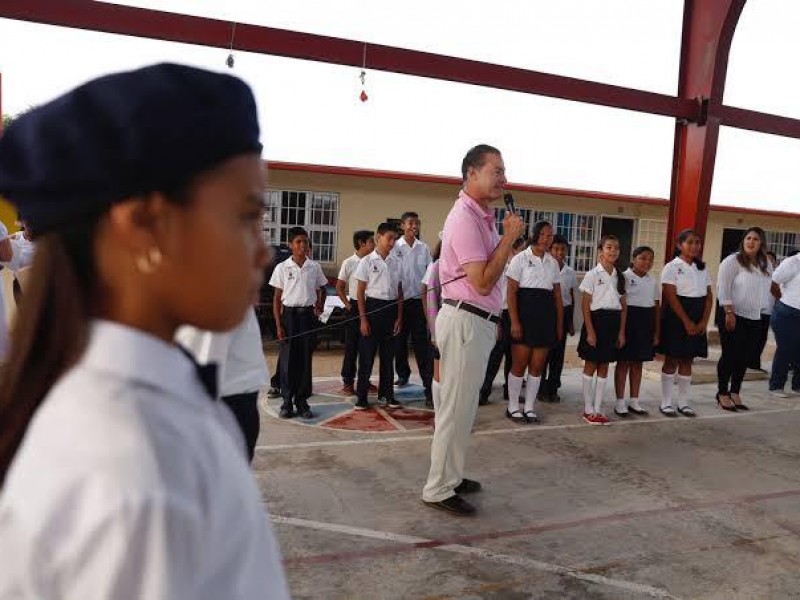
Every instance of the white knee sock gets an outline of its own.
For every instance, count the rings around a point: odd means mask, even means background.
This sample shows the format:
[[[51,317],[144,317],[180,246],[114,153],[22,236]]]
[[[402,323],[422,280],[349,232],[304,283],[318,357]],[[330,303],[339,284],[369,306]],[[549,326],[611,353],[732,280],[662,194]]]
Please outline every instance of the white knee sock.
[[[431,386],[431,392],[434,409],[435,412],[438,412],[440,404],[441,394],[440,382],[433,380]]]
[[[691,375],[686,376],[678,375],[676,377],[678,388],[678,407],[681,408],[688,405],[688,398],[692,379]]]
[[[594,402],[592,386],[593,381],[593,377],[583,374],[582,377],[582,387],[585,406],[584,414],[593,414],[594,410],[593,405]]]
[[[661,372],[661,383],[662,393],[661,408],[664,409],[672,406],[672,399],[675,374],[668,374]]]
[[[602,414],[602,403],[605,392],[606,378],[602,378],[598,376],[597,378],[596,385],[594,400],[594,414]]]
[[[511,413],[519,410],[519,398],[521,393],[523,378],[513,375],[513,373],[509,373],[508,384],[508,393],[509,397],[508,410]]]
[[[536,377],[529,375],[527,379],[524,412],[533,411],[534,409],[534,405],[540,385],[541,377]]]

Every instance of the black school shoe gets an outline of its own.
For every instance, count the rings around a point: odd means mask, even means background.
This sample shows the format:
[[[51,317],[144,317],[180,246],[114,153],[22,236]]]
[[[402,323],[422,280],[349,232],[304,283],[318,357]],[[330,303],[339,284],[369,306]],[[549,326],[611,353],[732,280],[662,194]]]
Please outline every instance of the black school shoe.
[[[281,408],[279,413],[279,417],[282,419],[289,419],[294,417],[294,411],[291,409],[285,408]]]
[[[447,512],[455,516],[473,516],[476,512],[476,508],[456,494],[444,500],[437,502],[422,501],[426,506]]]
[[[457,495],[464,494],[474,493],[478,492],[482,490],[482,485],[477,481],[465,478],[464,478],[460,484],[453,490]]]

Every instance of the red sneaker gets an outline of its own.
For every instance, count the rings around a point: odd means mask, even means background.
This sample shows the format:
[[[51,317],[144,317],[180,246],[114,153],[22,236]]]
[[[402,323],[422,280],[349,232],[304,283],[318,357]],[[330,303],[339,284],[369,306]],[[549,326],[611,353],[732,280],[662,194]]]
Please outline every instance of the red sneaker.
[[[586,423],[592,425],[597,425],[600,423],[596,423],[594,419],[595,415],[590,413],[584,413],[582,416],[582,420]]]
[[[593,416],[594,420],[594,424],[603,425],[609,425],[610,423],[609,419],[604,415],[599,413],[594,415]]]

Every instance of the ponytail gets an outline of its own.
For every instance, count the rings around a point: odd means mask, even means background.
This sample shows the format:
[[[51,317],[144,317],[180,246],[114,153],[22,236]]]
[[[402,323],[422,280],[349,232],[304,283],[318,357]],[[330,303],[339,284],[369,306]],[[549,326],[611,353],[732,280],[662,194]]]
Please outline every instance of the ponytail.
[[[673,258],[681,257],[682,252],[680,246],[687,239],[693,235],[700,236],[692,229],[685,229],[678,235],[675,250],[673,254]],[[703,271],[706,267],[706,263],[697,257],[692,258],[693,264],[697,266],[698,271]]]
[[[0,487],[4,481],[9,468],[33,417],[45,397],[60,377],[79,360],[87,344],[91,302],[95,289],[94,233],[97,223],[96,219],[66,231],[47,234],[38,239],[34,262],[24,301],[19,308],[14,327],[7,364],[0,380]]]

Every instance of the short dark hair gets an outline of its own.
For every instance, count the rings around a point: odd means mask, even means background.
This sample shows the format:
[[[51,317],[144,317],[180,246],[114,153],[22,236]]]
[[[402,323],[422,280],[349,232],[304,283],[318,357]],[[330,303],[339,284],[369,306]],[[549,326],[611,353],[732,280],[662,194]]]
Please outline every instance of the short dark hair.
[[[292,243],[296,237],[303,236],[308,237],[308,232],[302,227],[291,227],[288,231],[287,242]]]
[[[800,249],[794,248],[786,255],[787,258],[792,257],[798,254],[800,254]]]
[[[560,234],[555,234],[553,238],[553,241],[551,247],[556,245],[558,244],[563,245],[569,248],[569,243],[567,239],[564,235]]]
[[[419,219],[419,214],[413,211],[407,211],[401,214],[401,223],[404,223],[407,219],[414,218]]]
[[[494,154],[500,156],[501,152],[496,148],[487,144],[478,144],[468,151],[463,160],[461,169],[463,181],[466,181],[468,171],[470,167],[478,169],[484,165],[486,154]]]
[[[549,227],[552,231],[552,226],[550,222],[545,220],[540,220],[534,224],[530,234],[529,243],[532,247],[538,244],[539,238],[544,230],[544,229]]]
[[[397,230],[396,226],[392,224],[387,222],[383,222],[378,226],[376,231],[377,235],[384,235],[389,232],[397,234]]]
[[[353,235],[353,243],[356,250],[360,249],[362,244],[366,244],[370,238],[374,236],[374,232],[369,230],[356,230]]]

